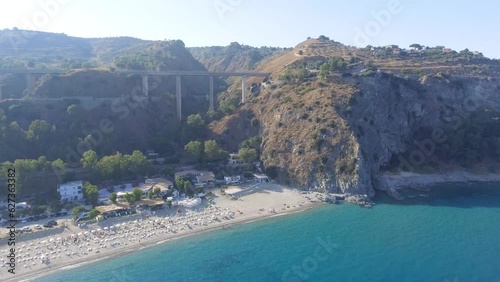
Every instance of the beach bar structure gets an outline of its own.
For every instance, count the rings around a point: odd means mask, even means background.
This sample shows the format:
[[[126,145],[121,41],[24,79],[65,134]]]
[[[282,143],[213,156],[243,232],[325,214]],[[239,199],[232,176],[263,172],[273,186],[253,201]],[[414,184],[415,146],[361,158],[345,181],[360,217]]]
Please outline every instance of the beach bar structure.
[[[100,215],[107,216],[112,213],[117,213],[129,211],[130,207],[128,204],[117,203],[119,204],[114,204],[102,206],[98,206],[94,208],[102,214]]]
[[[269,178],[264,174],[254,174],[254,178],[255,182],[260,183],[262,183],[269,182]]]

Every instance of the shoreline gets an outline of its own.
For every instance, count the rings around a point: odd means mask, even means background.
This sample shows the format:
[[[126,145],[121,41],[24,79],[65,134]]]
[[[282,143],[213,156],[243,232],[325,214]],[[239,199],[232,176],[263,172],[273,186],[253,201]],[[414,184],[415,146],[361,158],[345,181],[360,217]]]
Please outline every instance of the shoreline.
[[[432,174],[421,174],[409,172],[401,172],[397,174],[389,173],[384,173],[382,177],[387,185],[387,188],[393,188],[397,190],[402,189],[412,189],[424,186],[433,186],[443,184],[456,184],[479,183],[491,183],[500,182],[500,174],[496,173],[475,174],[467,171],[454,171],[452,172],[447,172]]]
[[[382,185],[384,187],[379,187],[377,190],[385,192],[391,197],[401,201],[404,198],[399,194],[398,190],[417,190],[421,191],[423,190],[427,191],[439,185],[454,184],[495,183],[500,183],[500,174],[496,173],[475,174],[464,170],[455,171],[449,172],[440,172],[433,174],[421,174],[410,172],[406,172],[392,173],[386,172],[381,175]]]
[[[323,205],[323,202],[310,202],[304,201],[303,204],[280,210],[276,209],[276,213],[264,212],[260,209],[256,212],[249,211],[249,213],[241,214],[236,214],[232,220],[216,222],[205,226],[200,226],[173,233],[165,234],[160,234],[146,238],[141,239],[137,242],[111,249],[108,248],[101,253],[91,253],[85,256],[73,257],[69,260],[57,261],[48,265],[44,265],[32,270],[30,268],[28,273],[23,273],[20,262],[16,267],[16,275],[9,274],[6,268],[1,268],[0,277],[2,281],[32,281],[57,272],[72,269],[129,254],[162,244],[172,243],[176,240],[191,236],[200,235],[222,229],[235,227],[254,222],[272,218],[291,215],[306,211]],[[261,197],[264,195],[256,195],[252,201],[252,194],[241,198],[251,205],[255,205],[257,196]],[[294,200],[301,199],[298,192],[292,189],[284,188],[288,191],[274,192],[280,194],[285,193],[296,193]],[[144,224],[153,220],[160,220],[163,218],[154,216],[148,220],[143,220]],[[238,204],[239,201],[225,202],[222,206]],[[276,208],[276,199],[271,199],[274,209]],[[278,197],[281,195],[273,195],[270,197]],[[287,195],[289,201],[291,195]],[[222,203],[226,199],[220,199]],[[45,238],[40,238],[37,240],[42,240]]]

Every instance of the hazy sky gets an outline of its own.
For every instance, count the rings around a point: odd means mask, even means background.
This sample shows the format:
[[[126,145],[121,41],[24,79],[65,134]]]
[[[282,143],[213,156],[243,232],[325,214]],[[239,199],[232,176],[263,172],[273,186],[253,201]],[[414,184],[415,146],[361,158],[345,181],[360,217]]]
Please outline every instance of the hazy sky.
[[[500,15],[500,2],[491,0],[461,0],[447,1],[425,0],[266,0],[37,0],[0,0],[0,29],[13,27],[62,33],[74,36],[93,37],[129,36],[152,40],[181,39],[188,46],[226,45],[235,41],[245,45],[292,47],[305,40],[308,36],[317,37],[322,34],[348,45],[362,46],[395,44],[405,48],[414,42],[428,46],[442,45],[458,50],[468,48],[472,51],[479,51],[492,58],[500,58]]]

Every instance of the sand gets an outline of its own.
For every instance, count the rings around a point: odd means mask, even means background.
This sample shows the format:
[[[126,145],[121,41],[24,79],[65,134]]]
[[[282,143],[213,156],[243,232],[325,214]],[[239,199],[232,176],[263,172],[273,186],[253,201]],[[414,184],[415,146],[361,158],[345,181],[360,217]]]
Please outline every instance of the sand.
[[[67,268],[117,256],[170,241],[182,237],[227,227],[269,217],[299,212],[321,204],[316,195],[310,194],[303,194],[299,191],[275,184],[268,183],[260,184],[253,189],[253,193],[241,197],[236,200],[231,200],[229,196],[222,195],[218,189],[213,191],[212,201],[204,201],[202,205],[191,209],[180,208],[182,213],[177,213],[177,208],[173,208],[155,212],[150,218],[146,218],[144,214],[132,216],[109,219],[98,224],[94,224],[81,227],[76,226],[70,221],[60,223],[58,228],[50,231],[37,232],[28,236],[20,236],[16,238],[16,274],[9,273],[6,265],[0,267],[0,281],[25,281]],[[9,248],[6,240],[2,238],[0,248],[0,265],[6,261]],[[49,262],[41,262],[48,258]]]

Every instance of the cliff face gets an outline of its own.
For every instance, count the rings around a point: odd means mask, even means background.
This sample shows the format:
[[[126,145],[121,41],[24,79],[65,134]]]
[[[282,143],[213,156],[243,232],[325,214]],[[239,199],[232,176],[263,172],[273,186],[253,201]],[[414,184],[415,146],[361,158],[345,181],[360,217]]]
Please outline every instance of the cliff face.
[[[384,189],[385,184],[381,177],[381,169],[396,161],[398,166],[404,169],[419,162],[417,155],[408,155],[408,150],[418,144],[422,145],[421,155],[427,158],[439,143],[448,142],[445,130],[460,127],[469,116],[479,111],[498,111],[500,107],[500,81],[493,79],[445,77],[438,75],[404,79],[382,72],[374,72],[370,75],[335,76],[326,84],[313,80],[291,85],[267,87],[257,97],[253,97],[245,108],[251,109],[259,121],[260,131],[264,138],[261,159],[270,174],[275,174],[279,181],[305,188],[316,188],[338,193],[363,194],[373,196],[376,188]],[[225,123],[236,128],[249,121],[236,114],[233,121]],[[427,135],[415,136],[423,128],[430,129]],[[229,125],[225,133],[232,131]],[[242,139],[249,137],[249,132]]]
[[[500,84],[498,80],[493,80],[470,78],[452,78],[448,79],[434,76],[422,78],[418,81],[409,81],[382,73],[378,73],[372,77],[360,79],[358,87],[359,91],[355,96],[356,105],[352,107],[352,114],[347,119],[359,141],[359,145],[362,149],[362,162],[360,178],[364,176],[367,192],[371,192],[374,187],[384,189],[385,184],[380,177],[380,168],[388,165],[390,161],[394,158],[398,167],[402,169],[412,169],[422,161],[419,157],[432,158],[438,144],[452,142],[444,132],[449,129],[459,130],[471,115],[483,110],[498,111],[500,107]],[[416,137],[415,133],[422,128],[427,128],[427,134]],[[415,148],[410,154],[403,155],[410,148]]]

